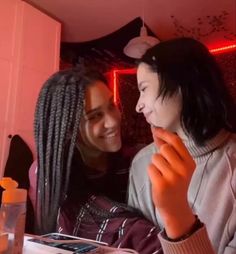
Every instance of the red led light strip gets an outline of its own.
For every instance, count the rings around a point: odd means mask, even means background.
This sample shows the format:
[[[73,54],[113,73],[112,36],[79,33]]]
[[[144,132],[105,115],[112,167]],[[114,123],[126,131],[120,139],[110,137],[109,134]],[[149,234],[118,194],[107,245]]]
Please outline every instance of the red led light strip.
[[[218,53],[222,53],[227,51],[236,49],[236,44],[231,44],[233,45],[230,45],[222,47],[211,49],[210,50],[211,53],[216,53],[214,54]]]
[[[120,70],[116,69],[112,70],[112,74],[113,86],[112,84],[113,89],[114,101],[117,105],[119,100],[118,95],[118,91],[117,86],[118,88],[117,79],[117,75],[124,74],[134,74],[136,73],[136,69],[134,68],[130,69],[122,69]]]

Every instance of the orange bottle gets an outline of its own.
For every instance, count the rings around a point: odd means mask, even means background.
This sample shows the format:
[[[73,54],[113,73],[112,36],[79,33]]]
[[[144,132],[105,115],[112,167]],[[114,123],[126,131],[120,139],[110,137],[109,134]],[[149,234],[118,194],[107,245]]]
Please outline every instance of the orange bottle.
[[[3,231],[2,235],[7,235],[8,240],[7,247],[7,251],[3,253],[12,254],[22,254],[24,238],[25,223],[26,211],[26,205],[27,191],[24,189],[18,189],[18,183],[11,178],[5,177],[0,180],[0,184],[4,189],[2,196],[1,215],[3,223],[2,227],[2,231]]]

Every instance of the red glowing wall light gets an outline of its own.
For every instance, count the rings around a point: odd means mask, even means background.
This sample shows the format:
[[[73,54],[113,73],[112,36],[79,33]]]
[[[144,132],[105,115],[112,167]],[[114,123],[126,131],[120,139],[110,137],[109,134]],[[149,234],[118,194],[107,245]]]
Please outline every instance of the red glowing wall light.
[[[116,69],[112,70],[111,74],[112,78],[111,76],[112,82],[112,88],[114,97],[114,101],[117,105],[119,100],[118,97],[118,84],[117,84],[118,82],[117,75],[124,74],[136,74],[136,68],[131,68],[133,69]]]
[[[225,46],[211,49],[208,50],[213,54],[217,54],[222,53],[229,51],[234,50],[236,49],[236,44],[232,44],[232,45]]]

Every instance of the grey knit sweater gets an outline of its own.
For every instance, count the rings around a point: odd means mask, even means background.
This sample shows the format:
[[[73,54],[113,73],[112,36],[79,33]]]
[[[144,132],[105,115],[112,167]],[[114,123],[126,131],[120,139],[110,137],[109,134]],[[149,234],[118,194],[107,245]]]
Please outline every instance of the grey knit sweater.
[[[160,240],[165,254],[209,254],[213,253],[222,254],[236,254],[236,135],[230,133],[223,130],[203,147],[196,146],[192,140],[185,143],[189,151],[193,157],[197,166],[192,177],[188,192],[188,199],[194,213],[196,213],[205,226],[196,232],[186,240],[178,242],[170,242],[165,239],[162,231],[159,235]],[[151,158],[152,154],[157,151],[154,144],[150,144],[139,152],[133,160],[130,173],[129,194],[128,203],[133,207],[140,209],[146,217],[154,223],[163,227],[161,219],[152,202],[150,182],[146,170]]]

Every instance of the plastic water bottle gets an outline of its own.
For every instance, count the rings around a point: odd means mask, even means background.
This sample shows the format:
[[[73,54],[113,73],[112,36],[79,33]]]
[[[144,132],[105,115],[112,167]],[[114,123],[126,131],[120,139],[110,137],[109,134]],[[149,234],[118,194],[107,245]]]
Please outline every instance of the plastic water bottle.
[[[27,191],[24,189],[18,189],[18,183],[9,177],[5,177],[0,181],[0,185],[6,190],[3,191],[2,198],[1,212],[2,222],[1,231],[2,241],[6,241],[2,239],[7,239],[7,245],[7,250],[2,253],[6,254],[22,254],[24,239],[25,222],[26,212],[26,205]]]

